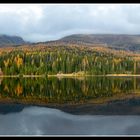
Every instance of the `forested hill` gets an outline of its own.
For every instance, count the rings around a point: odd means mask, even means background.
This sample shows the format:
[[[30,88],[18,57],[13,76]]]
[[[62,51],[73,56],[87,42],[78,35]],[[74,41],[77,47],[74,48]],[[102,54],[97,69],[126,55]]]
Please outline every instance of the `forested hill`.
[[[76,34],[68,36],[67,36],[58,40],[54,41],[54,42],[52,41],[51,43],[55,43],[56,45],[56,43],[77,44],[89,45],[96,44],[104,44],[104,48],[105,46],[109,46],[114,49],[122,50],[139,51],[140,53],[140,35],[128,35],[106,34]],[[49,43],[48,41],[47,43]]]
[[[19,45],[27,43],[20,37],[18,36],[12,36],[4,35],[0,35],[0,47],[5,47],[9,45]]]

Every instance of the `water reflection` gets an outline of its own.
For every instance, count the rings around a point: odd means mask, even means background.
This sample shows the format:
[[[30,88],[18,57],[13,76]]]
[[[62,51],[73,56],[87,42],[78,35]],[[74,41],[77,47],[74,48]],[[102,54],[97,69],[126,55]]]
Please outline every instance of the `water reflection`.
[[[22,110],[25,104],[30,105],[40,105],[57,108],[62,110],[68,113],[79,115],[85,114],[104,115],[130,115],[134,114],[136,115],[140,114],[139,108],[140,104],[140,78],[132,77],[120,78],[112,77],[84,77],[80,78],[60,78],[62,79],[54,78],[5,78],[1,80],[0,89],[0,112],[6,113],[18,110],[16,105],[18,102],[21,106],[18,109],[19,111]],[[7,105],[10,104],[10,106]],[[6,105],[3,104],[8,104]]]
[[[26,108],[26,105],[18,104],[0,104],[0,114],[4,114],[15,113],[21,112],[24,108],[25,106]]]
[[[41,103],[46,104],[50,103],[61,104],[80,104],[88,102],[97,103],[103,103],[106,101],[116,99],[120,99],[124,97],[134,96],[139,96],[140,94],[140,78],[133,77],[131,78],[118,78],[96,77],[92,77],[90,78],[75,79],[73,78],[64,78],[60,79],[56,78],[49,78],[51,79],[45,78],[6,78],[1,81],[0,88],[0,99],[6,99],[16,101],[20,101],[34,103]]]
[[[60,79],[54,78],[5,78],[0,81],[0,135],[64,135],[62,134],[69,135],[128,135],[130,134],[135,135],[140,134],[140,113],[140,78],[133,77],[131,78],[95,77],[90,78],[81,78],[83,79],[65,78]],[[60,110],[44,107],[31,106],[32,104],[37,105],[46,105],[44,106],[54,105],[53,108],[59,108]]]
[[[86,115],[71,115],[55,109],[51,109],[42,107],[27,107],[29,108],[24,108],[22,112],[17,113],[13,113],[5,115],[0,115],[0,135],[129,135],[129,134],[133,135],[140,134],[140,116],[113,116],[93,115],[94,116]]]

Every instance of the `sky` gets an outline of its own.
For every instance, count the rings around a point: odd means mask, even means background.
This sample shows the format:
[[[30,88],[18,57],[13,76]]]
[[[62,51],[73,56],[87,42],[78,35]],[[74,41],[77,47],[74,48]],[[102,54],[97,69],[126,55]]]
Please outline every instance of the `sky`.
[[[24,40],[34,42],[46,41],[59,39],[62,37],[73,34],[102,34],[100,33],[107,34],[140,34],[140,5],[138,4],[99,4],[0,4],[0,34],[12,35],[21,36]]]

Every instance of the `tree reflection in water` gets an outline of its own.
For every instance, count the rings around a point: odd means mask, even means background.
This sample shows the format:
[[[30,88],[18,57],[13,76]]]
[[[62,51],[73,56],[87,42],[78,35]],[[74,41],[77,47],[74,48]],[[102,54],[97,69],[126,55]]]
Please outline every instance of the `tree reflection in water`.
[[[73,104],[94,103],[104,103],[104,102],[113,100],[118,99],[122,99],[133,96],[139,96],[140,94],[140,79],[134,77],[130,78],[103,77],[85,77],[83,78],[64,78],[60,79],[56,78],[5,78],[1,80],[0,89],[0,95],[1,101],[8,99],[8,100],[13,101],[29,103],[42,104],[46,104],[50,103],[55,104]]]

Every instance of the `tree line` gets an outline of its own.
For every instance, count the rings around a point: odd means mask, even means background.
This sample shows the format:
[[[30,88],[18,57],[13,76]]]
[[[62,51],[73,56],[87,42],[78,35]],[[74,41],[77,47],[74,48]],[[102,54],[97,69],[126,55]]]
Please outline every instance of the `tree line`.
[[[75,73],[82,72],[85,74],[101,75],[108,74],[117,74],[121,73],[126,74],[135,74],[139,73],[139,57],[134,57],[131,55],[119,54],[119,51],[117,51],[118,54],[112,53],[114,51],[108,50],[104,50],[97,48],[92,49],[89,47],[63,46],[53,46],[49,47],[42,47],[38,48],[34,47],[28,49],[22,48],[14,49],[10,51],[5,51],[1,52],[0,57],[0,67],[3,73],[7,75],[16,75],[20,74],[31,75],[31,74],[36,75],[46,74],[69,73]]]

